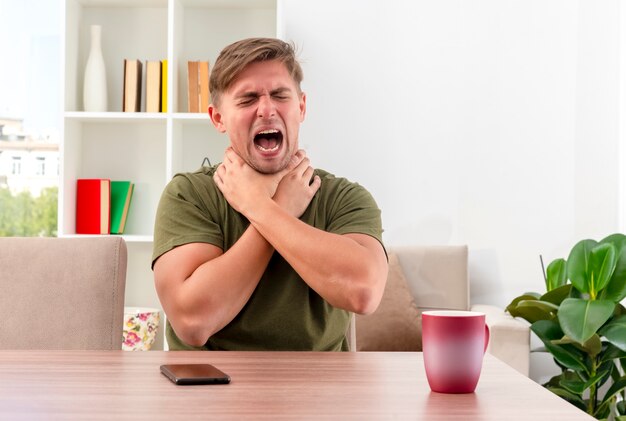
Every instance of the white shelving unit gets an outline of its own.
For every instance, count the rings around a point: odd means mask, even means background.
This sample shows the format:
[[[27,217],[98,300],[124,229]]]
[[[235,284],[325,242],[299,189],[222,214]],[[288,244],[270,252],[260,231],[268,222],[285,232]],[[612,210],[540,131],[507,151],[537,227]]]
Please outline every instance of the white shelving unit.
[[[129,247],[126,305],[160,307],[154,288],[150,266],[154,217],[160,196],[165,186],[176,172],[197,170],[206,156],[214,163],[221,160],[229,139],[214,130],[206,114],[187,114],[186,66],[187,60],[208,60],[211,66],[224,46],[239,39],[256,36],[277,36],[278,0],[66,0],[64,12],[63,73],[63,129],[61,145],[59,204],[59,236],[75,236],[76,178],[105,178],[134,181],[135,188],[124,237]],[[145,60],[168,60],[168,101],[166,113],[122,113],[123,62],[126,58],[143,60],[142,110],[145,109]],[[83,112],[83,75],[90,44],[90,26],[94,24],[102,25],[102,48],[106,66],[107,80],[108,111],[103,113]]]

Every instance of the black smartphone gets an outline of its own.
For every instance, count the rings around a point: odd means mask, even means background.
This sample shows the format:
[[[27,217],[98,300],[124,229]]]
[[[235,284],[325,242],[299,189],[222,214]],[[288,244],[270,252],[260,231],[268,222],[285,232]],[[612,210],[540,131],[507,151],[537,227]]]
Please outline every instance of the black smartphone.
[[[191,385],[214,384],[226,384],[230,383],[230,377],[226,374],[212,365],[208,364],[170,364],[160,366],[161,373],[170,379],[174,383],[178,385]]]

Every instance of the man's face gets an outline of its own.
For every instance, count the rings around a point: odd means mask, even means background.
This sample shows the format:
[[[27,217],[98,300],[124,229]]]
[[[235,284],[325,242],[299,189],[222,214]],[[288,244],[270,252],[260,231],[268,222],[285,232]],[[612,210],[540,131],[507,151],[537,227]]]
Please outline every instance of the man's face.
[[[227,132],[233,149],[249,166],[262,173],[275,173],[285,168],[298,149],[298,136],[300,123],[304,120],[306,108],[306,99],[304,94],[299,94],[296,83],[289,74],[284,64],[275,60],[270,61],[256,62],[247,66],[227,91],[222,94],[219,106],[209,105],[209,114],[215,127],[221,132]]]

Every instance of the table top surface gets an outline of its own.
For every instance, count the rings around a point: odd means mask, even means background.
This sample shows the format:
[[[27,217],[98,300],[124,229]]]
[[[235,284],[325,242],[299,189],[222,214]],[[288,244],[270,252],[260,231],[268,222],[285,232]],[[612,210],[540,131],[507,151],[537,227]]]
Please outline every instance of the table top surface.
[[[0,351],[0,419],[228,419],[263,418],[310,419],[314,418],[345,419],[510,420],[593,420],[589,416],[490,355],[486,354],[480,381],[475,393],[454,395],[431,392],[426,379],[421,353],[345,352],[172,352],[160,351],[138,352],[112,351]],[[160,373],[159,365],[176,363],[210,363],[230,375],[232,382],[227,385],[176,386]]]

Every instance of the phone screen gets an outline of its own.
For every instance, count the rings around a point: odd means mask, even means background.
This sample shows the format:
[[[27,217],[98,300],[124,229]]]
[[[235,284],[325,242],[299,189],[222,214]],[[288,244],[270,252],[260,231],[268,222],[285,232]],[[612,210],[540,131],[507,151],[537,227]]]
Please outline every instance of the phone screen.
[[[173,382],[178,385],[220,384],[226,384],[230,383],[230,377],[226,374],[212,365],[208,364],[171,364],[169,365],[161,365],[160,368],[161,372]]]

